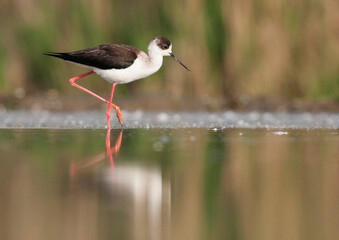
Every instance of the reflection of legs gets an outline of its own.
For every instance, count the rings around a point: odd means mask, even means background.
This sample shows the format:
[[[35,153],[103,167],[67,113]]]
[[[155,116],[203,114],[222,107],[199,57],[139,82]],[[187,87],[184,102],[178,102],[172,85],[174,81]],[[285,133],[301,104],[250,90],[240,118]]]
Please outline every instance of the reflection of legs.
[[[109,159],[111,168],[115,167],[114,166],[114,164],[112,154],[110,147],[110,130],[111,132],[110,128],[107,129],[106,140],[106,148],[107,156]]]
[[[113,158],[112,153],[118,153],[121,145],[122,139],[122,129],[120,132],[115,142],[115,144],[112,148],[110,145],[110,129],[107,129],[106,140],[106,147],[107,155],[109,159],[111,168],[115,167],[114,166]]]
[[[119,122],[122,126],[122,121],[120,109],[119,107],[106,100],[98,95],[79,85],[74,82],[83,77],[85,77],[95,72],[91,71],[84,74],[71,78],[69,81],[71,85],[84,91],[104,102],[108,104],[114,108]],[[113,95],[115,83],[113,83],[112,92],[111,91],[111,96],[113,99]],[[107,111],[106,113],[106,119],[107,117]],[[108,123],[108,127],[109,129],[109,125]]]
[[[82,169],[91,167],[101,161],[105,159],[105,152],[103,152],[99,154],[91,157],[81,162],[76,162],[78,163],[71,162],[69,168],[69,173],[70,177],[74,177],[78,171]],[[109,159],[111,168],[113,168],[114,167],[113,162],[114,164],[113,156],[114,154],[118,154],[121,146],[122,140],[123,131],[121,130],[116,139],[115,142],[114,146],[110,147],[110,129],[107,129],[106,140],[106,152],[107,156]]]

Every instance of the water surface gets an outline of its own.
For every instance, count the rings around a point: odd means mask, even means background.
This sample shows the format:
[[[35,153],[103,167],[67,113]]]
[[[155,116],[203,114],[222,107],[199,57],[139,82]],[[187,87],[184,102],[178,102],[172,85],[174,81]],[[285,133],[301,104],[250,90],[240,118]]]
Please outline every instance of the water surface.
[[[334,129],[252,129],[184,128],[176,129],[153,128],[149,129],[139,129],[111,130],[110,147],[113,164],[111,165],[105,144],[106,129],[0,129],[0,239],[149,239],[335,239],[339,234],[338,226],[339,218],[339,131]]]
[[[259,128],[270,129],[334,129],[339,129],[339,113],[281,113],[259,112],[238,112],[230,111],[209,113],[211,112],[147,112],[138,110],[130,112],[121,111],[124,124],[124,129],[157,128],[218,128],[222,129],[237,128],[255,129]],[[29,128],[68,129],[104,129],[106,126],[105,111],[58,112],[40,111],[0,111],[0,128],[21,128],[25,129]],[[111,121],[111,127],[117,129],[121,128],[114,114],[112,114]]]

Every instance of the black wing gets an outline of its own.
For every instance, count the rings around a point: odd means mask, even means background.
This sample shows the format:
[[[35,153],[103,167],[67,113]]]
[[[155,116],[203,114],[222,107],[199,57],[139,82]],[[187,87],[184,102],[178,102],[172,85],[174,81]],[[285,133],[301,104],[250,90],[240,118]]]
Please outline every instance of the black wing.
[[[49,53],[45,53],[45,55],[56,57],[68,61],[85,65],[101,69],[123,69],[128,67],[133,64],[140,50],[134,47],[126,45],[118,44],[108,44],[106,45],[102,45],[95,47],[77,51],[66,53],[57,53],[53,52]]]

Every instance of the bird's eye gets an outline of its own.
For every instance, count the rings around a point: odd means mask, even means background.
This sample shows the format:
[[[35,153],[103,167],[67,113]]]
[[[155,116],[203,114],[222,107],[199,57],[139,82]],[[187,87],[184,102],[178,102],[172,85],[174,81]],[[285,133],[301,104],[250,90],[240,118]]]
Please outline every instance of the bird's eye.
[[[164,45],[163,47],[164,49],[168,49],[170,47],[168,45]]]

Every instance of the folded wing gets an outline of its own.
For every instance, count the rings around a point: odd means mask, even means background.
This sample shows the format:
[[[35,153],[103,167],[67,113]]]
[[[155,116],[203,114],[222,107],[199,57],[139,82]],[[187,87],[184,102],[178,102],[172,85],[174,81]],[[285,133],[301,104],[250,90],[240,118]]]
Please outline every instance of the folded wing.
[[[95,47],[77,51],[66,53],[59,53],[55,52],[45,53],[45,55],[56,57],[67,61],[101,69],[123,69],[128,67],[132,65],[137,57],[140,50],[134,47],[126,45],[120,44],[108,44]]]

